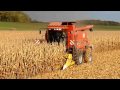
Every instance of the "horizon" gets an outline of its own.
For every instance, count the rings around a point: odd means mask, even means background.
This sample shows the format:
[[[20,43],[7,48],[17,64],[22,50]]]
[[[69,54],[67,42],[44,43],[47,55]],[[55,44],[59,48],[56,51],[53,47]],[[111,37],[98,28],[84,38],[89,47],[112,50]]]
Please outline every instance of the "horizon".
[[[95,20],[108,21],[112,21],[119,22],[120,24],[120,11],[22,11],[24,12],[31,17],[32,20],[36,20],[38,21],[45,22],[60,21],[73,21],[88,20]]]

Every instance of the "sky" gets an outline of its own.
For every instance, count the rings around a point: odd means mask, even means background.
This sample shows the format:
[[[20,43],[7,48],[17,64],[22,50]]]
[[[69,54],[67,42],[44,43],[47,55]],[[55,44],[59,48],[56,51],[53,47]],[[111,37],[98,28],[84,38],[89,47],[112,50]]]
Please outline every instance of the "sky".
[[[69,21],[84,20],[92,20],[90,19],[96,20],[115,21],[120,22],[120,11],[23,11],[30,16],[33,20],[44,21],[44,22],[57,21]]]

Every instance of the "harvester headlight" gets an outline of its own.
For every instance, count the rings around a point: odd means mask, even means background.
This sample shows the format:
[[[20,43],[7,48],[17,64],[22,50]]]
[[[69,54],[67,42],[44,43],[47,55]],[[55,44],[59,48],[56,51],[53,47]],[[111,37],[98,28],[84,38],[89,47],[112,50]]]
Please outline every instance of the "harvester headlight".
[[[59,30],[63,30],[61,29],[59,28]]]

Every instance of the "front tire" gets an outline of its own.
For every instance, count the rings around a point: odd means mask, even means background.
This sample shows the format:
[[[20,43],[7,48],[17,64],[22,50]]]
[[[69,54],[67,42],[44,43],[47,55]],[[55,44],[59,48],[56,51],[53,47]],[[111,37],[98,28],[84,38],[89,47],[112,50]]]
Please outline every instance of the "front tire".
[[[73,48],[73,59],[76,63],[78,65],[83,63],[83,52],[74,47]]]

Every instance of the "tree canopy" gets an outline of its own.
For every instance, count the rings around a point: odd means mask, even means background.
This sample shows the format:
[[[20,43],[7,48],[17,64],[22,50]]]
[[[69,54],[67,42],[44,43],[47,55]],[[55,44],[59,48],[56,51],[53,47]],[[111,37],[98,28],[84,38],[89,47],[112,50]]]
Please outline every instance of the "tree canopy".
[[[31,19],[28,15],[21,11],[0,11],[0,21],[7,22],[19,22],[24,23],[31,22]]]

